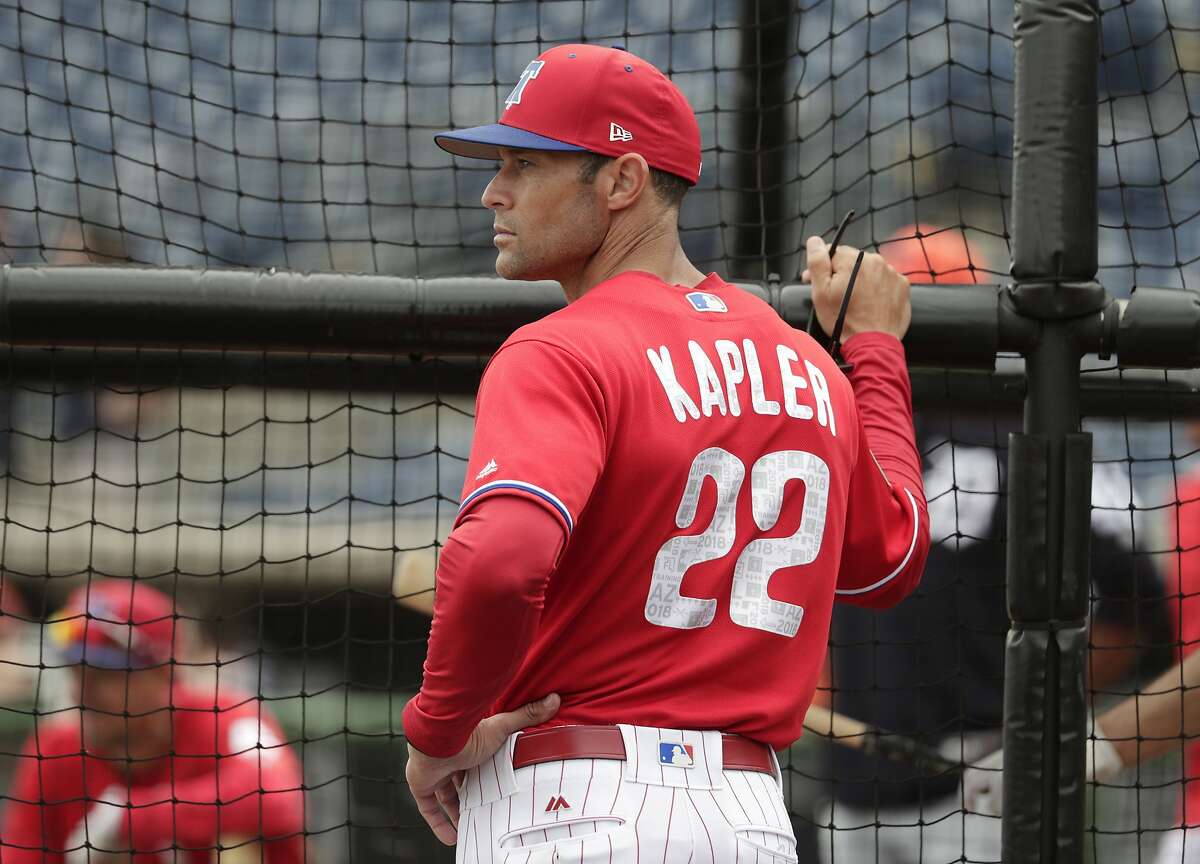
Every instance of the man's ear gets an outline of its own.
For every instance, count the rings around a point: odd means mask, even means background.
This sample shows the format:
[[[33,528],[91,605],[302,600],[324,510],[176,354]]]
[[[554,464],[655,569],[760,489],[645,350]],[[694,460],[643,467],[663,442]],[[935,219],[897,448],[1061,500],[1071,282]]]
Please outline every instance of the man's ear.
[[[636,153],[627,153],[617,158],[606,167],[612,180],[606,197],[608,209],[615,211],[625,209],[636,203],[646,191],[650,183],[650,169],[644,157]]]

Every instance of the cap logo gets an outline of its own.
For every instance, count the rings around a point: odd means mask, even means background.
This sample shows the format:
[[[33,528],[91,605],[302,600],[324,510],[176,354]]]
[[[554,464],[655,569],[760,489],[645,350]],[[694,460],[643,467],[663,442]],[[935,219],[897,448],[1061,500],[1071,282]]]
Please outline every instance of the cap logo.
[[[618,124],[610,122],[609,139],[612,143],[617,141],[626,142],[633,140],[634,135]]]
[[[540,71],[546,62],[538,59],[530,62],[522,73],[517,83],[506,99],[504,104],[506,109],[515,104],[520,104],[523,93],[530,80],[537,78]]]

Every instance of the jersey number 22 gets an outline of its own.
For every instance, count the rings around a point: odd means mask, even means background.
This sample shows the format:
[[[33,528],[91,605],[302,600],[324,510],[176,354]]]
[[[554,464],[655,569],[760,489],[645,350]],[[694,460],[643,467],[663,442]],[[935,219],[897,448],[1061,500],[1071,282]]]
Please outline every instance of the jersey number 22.
[[[805,610],[801,606],[773,599],[767,594],[771,575],[783,568],[809,564],[817,558],[825,526],[829,485],[829,466],[818,455],[797,449],[766,453],[755,462],[750,473],[751,510],[757,527],[764,532],[774,527],[781,512],[785,487],[790,479],[804,481],[803,511],[797,530],[789,537],[755,539],[746,545],[738,557],[733,573],[730,614],[734,623],[792,638],[797,632]],[[717,500],[711,521],[703,533],[671,537],[657,552],[645,612],[646,621],[657,625],[682,629],[702,628],[711,624],[716,614],[717,600],[681,596],[680,589],[686,572],[692,566],[726,556],[736,541],[736,503],[747,472],[741,459],[718,446],[702,450],[693,460],[675,522],[683,530],[694,522],[704,481],[711,476],[717,487]]]

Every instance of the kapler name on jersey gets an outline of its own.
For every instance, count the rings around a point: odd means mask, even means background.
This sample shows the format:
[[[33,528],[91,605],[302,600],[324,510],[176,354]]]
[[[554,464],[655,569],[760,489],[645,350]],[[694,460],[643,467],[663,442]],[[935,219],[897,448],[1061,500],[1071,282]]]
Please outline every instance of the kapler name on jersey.
[[[676,361],[666,346],[647,349],[646,354],[677,420],[682,423],[718,414],[738,417],[745,409],[761,415],[779,415],[782,409],[788,416],[802,420],[815,420],[836,436],[836,423],[826,378],[821,370],[807,360],[803,361],[804,373],[799,371],[800,358],[792,347],[781,344],[774,346],[762,363],[758,349],[752,340],[744,339],[740,342],[718,338],[710,345],[703,345],[693,340],[688,342],[688,358],[679,360],[680,371],[676,371]],[[685,370],[687,365],[692,366],[698,394],[698,403],[679,380],[691,378]],[[771,394],[780,396],[783,402],[768,397],[768,389],[764,379],[763,362],[767,363]]]

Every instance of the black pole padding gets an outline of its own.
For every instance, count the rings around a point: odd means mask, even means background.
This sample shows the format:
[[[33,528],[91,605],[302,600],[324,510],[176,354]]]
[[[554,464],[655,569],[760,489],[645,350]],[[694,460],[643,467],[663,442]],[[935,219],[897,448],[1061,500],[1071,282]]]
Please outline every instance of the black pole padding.
[[[1009,614],[1014,623],[1042,626],[1048,621],[1083,620],[1088,612],[1090,577],[1089,567],[1092,471],[1092,439],[1089,433],[1070,433],[1063,437],[1062,450],[1061,537],[1056,541],[1048,534],[1055,521],[1050,514],[1053,485],[1050,477],[1051,443],[1046,436],[1032,434],[1010,435],[1007,509],[1008,547],[1006,592]],[[1054,578],[1055,561],[1061,561],[1061,578]]]
[[[563,306],[563,294],[555,283],[505,282],[496,278],[416,279],[331,273],[306,274],[269,270],[206,270],[179,268],[71,266],[5,266],[0,269],[0,341],[16,344],[139,346],[365,352],[426,351],[475,353],[494,350],[514,330]]]
[[[565,301],[555,283],[511,282],[492,277],[429,279],[263,271],[7,265],[0,268],[0,341],[16,345],[69,345],[353,353],[490,353],[514,330],[561,307]],[[1019,312],[1014,292],[996,285],[913,285],[913,323],[905,340],[911,364],[917,367],[992,369],[996,351],[1027,351],[1039,340],[1039,325]],[[1097,314],[1075,319],[1070,332],[1079,350],[1105,353],[1117,348],[1122,365],[1191,369],[1200,363],[1200,300],[1189,291],[1140,287],[1125,306],[1112,301]],[[809,285],[736,284],[773,305],[792,326],[803,330],[812,311]]]
[[[471,394],[477,390],[488,357],[480,355],[345,354],[250,351],[220,351],[208,349],[158,349],[15,346],[0,346],[0,382],[14,387],[37,385],[41,389],[54,393],[74,392],[91,387],[117,387],[125,389],[176,387],[223,387],[235,382],[243,386],[279,389]]]
[[[1021,310],[1036,317],[1071,317],[1101,308],[1106,303],[1104,288],[1094,281],[1097,269],[1097,76],[1100,30],[1098,0],[1016,0],[1014,24],[1013,233],[1012,275],[1018,284],[1017,301]]]
[[[1093,450],[1091,433],[1066,434],[1064,443],[1063,527],[1062,550],[1062,577],[1056,602],[1054,618],[1059,621],[1077,621],[1082,624],[1088,615],[1091,583],[1090,558],[1092,486],[1093,467],[1092,456]]]
[[[1005,811],[1002,832],[1002,862],[1061,862],[1079,860],[1082,852],[1070,833],[1054,830],[1063,822],[1082,825],[1086,814],[1082,782],[1086,736],[1086,704],[1083,687],[1089,633],[1083,622],[1063,622],[1051,627],[1016,626],[1009,631],[1006,647],[1004,689],[1004,768],[1002,782]],[[1042,724],[1043,706],[1062,704],[1061,725],[1053,739],[1047,737]],[[1046,792],[1061,789],[1064,794],[1047,808]],[[1057,766],[1056,774],[1042,777],[1041,765]],[[1023,796],[1034,806],[1010,807]]]
[[[557,284],[507,281],[495,277],[415,279],[339,274],[303,274],[279,271],[130,267],[8,266],[0,267],[0,341],[15,345],[216,349],[357,353],[490,354],[515,330],[562,307],[566,302]],[[913,365],[992,370],[997,350],[1017,350],[1031,331],[1029,322],[1003,310],[1008,302],[1000,286],[974,285],[913,286],[913,322],[905,341]],[[736,283],[772,305],[794,328],[805,329],[810,309],[810,286]]]
[[[1048,860],[1042,856],[1043,836],[1047,833],[1045,821],[1054,817],[1042,808],[1042,780],[1040,772],[1033,767],[1042,765],[1044,733],[1042,719],[1048,694],[1048,674],[1051,663],[1057,663],[1057,657],[1051,658],[1050,632],[1044,629],[1028,629],[1014,622],[1007,635],[1005,658],[1003,725],[1004,739],[1002,786],[1004,807],[1002,827],[1002,862],[1036,862]],[[1020,800],[1034,801],[1034,806],[1013,807],[1012,802]]]
[[[957,286],[912,286],[914,300],[912,322],[904,343],[914,354],[914,361],[920,365],[938,365],[950,367],[993,367],[996,352],[1000,345],[999,308],[1003,292],[996,286],[961,285]],[[958,335],[950,335],[956,327],[964,328]],[[985,359],[989,353],[993,358],[989,361]]]
[[[1191,291],[1175,289],[1143,287],[1136,287],[1130,299],[1121,311],[1117,335],[1117,352],[1121,366],[1167,368],[1193,368],[1200,364],[1200,297]]]
[[[1047,568],[1048,444],[1044,436],[1024,434],[1010,434],[1008,456],[1006,594],[1009,615],[1015,627],[1018,623],[1046,620],[1050,617]]]
[[[1088,732],[1087,715],[1088,702],[1085,687],[1089,647],[1089,628],[1085,619],[1076,621],[1059,621],[1053,633],[1058,663],[1058,700],[1061,705],[1057,739],[1046,744],[1056,748],[1058,757],[1057,804],[1059,825],[1065,827],[1057,834],[1054,860],[1063,864],[1085,860],[1083,829],[1086,822],[1086,786],[1083,782],[1086,758],[1086,744]]]
[[[996,351],[1019,351],[1036,339],[1037,325],[1017,313],[1005,288],[995,285],[961,284],[911,285],[912,321],[904,342],[910,366],[967,369],[994,369]],[[810,284],[792,284],[781,286],[778,310],[786,322],[798,329],[806,329],[812,310]]]

